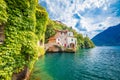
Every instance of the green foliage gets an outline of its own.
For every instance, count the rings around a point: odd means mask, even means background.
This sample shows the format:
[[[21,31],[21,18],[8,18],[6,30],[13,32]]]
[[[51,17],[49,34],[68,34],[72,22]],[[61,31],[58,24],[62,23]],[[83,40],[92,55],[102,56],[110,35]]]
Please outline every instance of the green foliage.
[[[51,20],[49,20],[47,26],[45,34],[45,43],[47,43],[49,38],[50,38],[50,37],[55,35],[55,31],[54,22]]]
[[[6,22],[7,20],[8,14],[7,16],[6,9],[6,4],[4,0],[0,0],[0,25]]]
[[[33,66],[33,65],[37,59],[39,55],[44,53],[44,50],[40,48],[41,47],[37,45],[37,42],[42,38],[44,41],[44,34],[46,30],[46,26],[48,18],[48,15],[46,11],[42,7],[38,5],[38,1],[36,0],[1,0],[0,3],[0,24],[3,23],[5,24],[5,39],[4,44],[0,45],[0,80],[11,80],[11,78],[14,73],[18,73],[22,71],[25,66],[26,66],[31,70]]]
[[[84,44],[85,48],[93,48],[94,46],[93,42],[87,37],[85,37],[84,40]]]
[[[45,10],[46,9],[42,8],[39,4],[36,9],[36,21],[37,19],[36,24],[36,31],[35,31],[37,36],[41,39],[43,38],[41,37],[45,37],[41,35],[44,35],[46,31],[46,27],[43,27],[47,25],[46,19],[47,21],[48,19],[48,15]]]
[[[75,37],[77,38],[77,42],[78,48],[84,48],[84,38],[82,34],[78,34],[78,32]]]

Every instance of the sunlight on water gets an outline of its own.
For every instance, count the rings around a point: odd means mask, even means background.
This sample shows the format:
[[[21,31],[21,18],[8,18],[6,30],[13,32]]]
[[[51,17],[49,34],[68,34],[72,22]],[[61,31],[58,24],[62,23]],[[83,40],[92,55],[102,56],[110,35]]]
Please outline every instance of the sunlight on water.
[[[32,74],[31,75],[31,79],[29,80],[120,80],[120,47],[107,47],[103,46],[105,47],[96,47],[92,49],[84,49],[77,51],[77,53],[76,54],[66,53],[55,53],[47,54],[39,59],[36,63]]]

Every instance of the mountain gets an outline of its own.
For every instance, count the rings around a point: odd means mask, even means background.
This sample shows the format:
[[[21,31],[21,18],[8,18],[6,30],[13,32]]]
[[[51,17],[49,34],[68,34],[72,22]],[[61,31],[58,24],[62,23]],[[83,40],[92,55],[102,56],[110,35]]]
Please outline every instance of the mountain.
[[[118,25],[110,27],[104,31],[97,35],[93,38],[92,37],[92,41],[96,44],[94,45],[101,46],[120,46],[120,24],[118,24]]]

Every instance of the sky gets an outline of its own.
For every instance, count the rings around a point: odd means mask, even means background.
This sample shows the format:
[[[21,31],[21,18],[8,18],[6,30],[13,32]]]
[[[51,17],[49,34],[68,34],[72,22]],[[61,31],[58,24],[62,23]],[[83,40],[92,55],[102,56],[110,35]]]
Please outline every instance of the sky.
[[[87,35],[91,38],[92,38],[97,34],[103,31],[109,27],[116,25],[120,23],[120,0],[39,0],[39,3],[44,7],[45,7],[51,19],[60,21],[65,24],[74,29],[78,32],[84,34],[82,35]]]

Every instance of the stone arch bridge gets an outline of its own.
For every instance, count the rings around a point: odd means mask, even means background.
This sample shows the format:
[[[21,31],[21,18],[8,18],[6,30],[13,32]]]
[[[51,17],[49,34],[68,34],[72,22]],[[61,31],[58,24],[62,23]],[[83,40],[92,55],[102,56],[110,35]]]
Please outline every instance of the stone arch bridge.
[[[45,45],[45,51],[46,51],[51,47],[55,46],[60,48],[60,45],[56,43],[48,43],[46,44]],[[61,48],[61,50],[62,50],[62,49]]]

